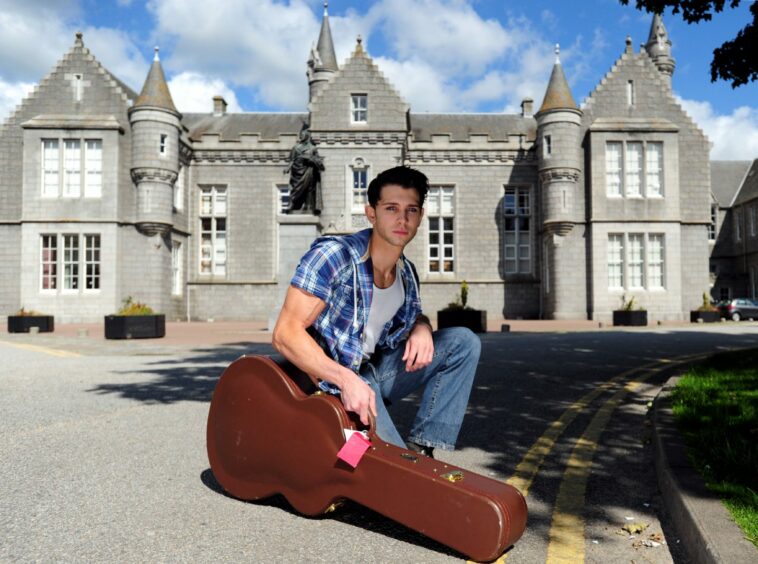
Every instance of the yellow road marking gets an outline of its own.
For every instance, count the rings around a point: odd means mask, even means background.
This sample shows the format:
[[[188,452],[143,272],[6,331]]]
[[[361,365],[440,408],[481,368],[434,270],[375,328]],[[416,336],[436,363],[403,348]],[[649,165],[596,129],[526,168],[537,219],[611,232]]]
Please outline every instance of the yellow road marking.
[[[13,343],[6,341],[0,341],[0,343],[17,348],[51,355],[61,357],[81,357],[79,353],[33,345],[18,343]]]
[[[546,564],[583,563],[585,546],[584,523],[582,515],[587,485],[595,452],[602,434],[613,412],[626,394],[635,390],[645,381],[655,374],[675,363],[680,364],[708,355],[698,354],[679,358],[676,362],[668,360],[657,363],[656,367],[645,366],[646,373],[639,376],[614,393],[599,409],[575,445],[569,458],[559,489],[554,507],[548,539],[548,546]]]

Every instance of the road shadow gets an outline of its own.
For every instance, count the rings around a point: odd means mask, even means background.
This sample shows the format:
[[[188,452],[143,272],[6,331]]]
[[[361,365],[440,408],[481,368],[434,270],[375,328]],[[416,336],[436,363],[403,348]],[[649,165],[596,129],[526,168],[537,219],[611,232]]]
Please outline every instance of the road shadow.
[[[478,470],[496,479],[506,479],[514,474],[516,466],[541,435],[576,401],[617,375],[628,371],[630,379],[644,365],[669,361],[679,357],[758,345],[758,334],[749,332],[713,332],[693,330],[653,330],[625,331],[606,330],[574,333],[490,333],[481,335],[482,353],[457,449],[473,449],[485,455],[477,458]],[[141,372],[114,372],[115,381],[98,385],[88,391],[95,394],[110,394],[151,404],[168,404],[181,401],[209,402],[218,379],[226,366],[242,354],[272,354],[275,350],[269,344],[237,342],[211,347],[197,348],[180,357],[156,360],[144,365]],[[579,412],[552,450],[530,492],[530,498],[552,505],[568,457],[577,437],[581,435],[599,406],[618,390],[617,385],[601,393],[589,408]],[[647,423],[635,415],[623,426],[603,434],[600,439],[620,448],[638,446]],[[411,427],[417,407],[417,397],[412,396],[389,407],[400,433],[406,433]],[[593,477],[611,484],[617,471],[616,460],[597,454],[593,467]],[[350,513],[351,524],[372,523],[377,529],[414,537],[410,532],[399,533],[381,519],[357,511]],[[549,527],[550,514],[530,513],[529,527]],[[653,385],[661,385],[669,375],[660,371],[648,380]],[[630,404],[644,400],[631,392],[626,399]],[[634,475],[635,464],[631,464],[630,476]]]

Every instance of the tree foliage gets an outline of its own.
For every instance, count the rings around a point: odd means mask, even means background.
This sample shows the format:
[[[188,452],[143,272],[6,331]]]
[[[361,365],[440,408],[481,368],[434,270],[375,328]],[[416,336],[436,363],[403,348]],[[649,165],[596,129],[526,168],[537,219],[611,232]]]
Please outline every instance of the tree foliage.
[[[758,1],[752,1],[749,9],[753,19],[733,39],[725,42],[714,50],[711,65],[711,81],[721,80],[730,81],[733,88],[758,79]],[[673,15],[681,12],[683,20],[689,24],[710,21],[715,13],[721,13],[727,3],[729,8],[736,8],[742,0],[681,0],[635,0],[637,9],[653,13],[663,13],[667,8],[671,8]],[[619,0],[624,5],[628,5],[631,0]]]

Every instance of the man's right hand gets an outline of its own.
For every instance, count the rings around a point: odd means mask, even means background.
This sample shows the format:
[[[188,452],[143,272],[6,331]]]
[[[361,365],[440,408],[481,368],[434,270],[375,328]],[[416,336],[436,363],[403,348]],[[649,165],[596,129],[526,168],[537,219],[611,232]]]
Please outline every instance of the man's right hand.
[[[377,415],[375,393],[372,388],[359,377],[351,372],[352,376],[346,379],[341,388],[341,398],[344,406],[348,411],[352,411],[358,414],[362,423],[369,426],[369,409],[374,416]]]

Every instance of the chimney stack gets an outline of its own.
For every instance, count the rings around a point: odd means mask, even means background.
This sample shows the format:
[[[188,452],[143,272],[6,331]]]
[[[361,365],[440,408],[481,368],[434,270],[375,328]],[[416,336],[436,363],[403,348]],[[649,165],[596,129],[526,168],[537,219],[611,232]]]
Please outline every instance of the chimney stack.
[[[522,112],[522,117],[532,117],[533,113],[533,100],[530,98],[524,98],[521,104]]]
[[[223,97],[219,95],[213,96],[213,112],[214,116],[221,116],[226,115],[227,103]]]

